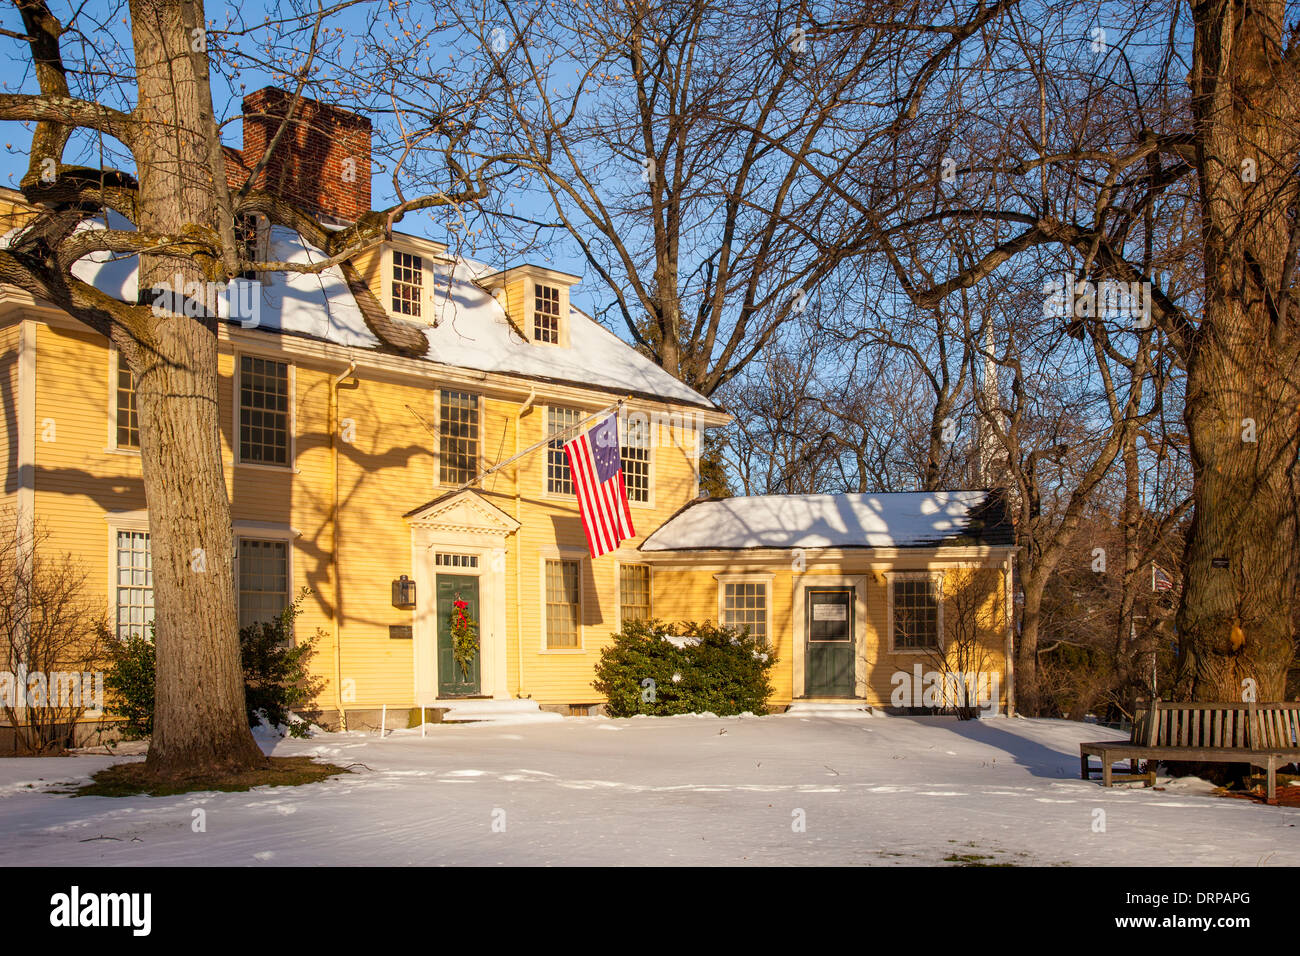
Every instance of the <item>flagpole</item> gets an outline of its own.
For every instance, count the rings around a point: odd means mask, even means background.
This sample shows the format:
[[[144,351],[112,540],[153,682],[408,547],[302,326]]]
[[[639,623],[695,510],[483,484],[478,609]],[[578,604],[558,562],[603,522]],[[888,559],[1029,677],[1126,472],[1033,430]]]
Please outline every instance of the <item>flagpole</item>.
[[[549,435],[473,478],[459,485],[447,494],[456,494],[471,487],[491,475],[540,448],[579,430],[585,425],[593,420],[609,413],[620,411],[628,399],[624,398],[589,415],[578,422],[563,429],[555,435]]]

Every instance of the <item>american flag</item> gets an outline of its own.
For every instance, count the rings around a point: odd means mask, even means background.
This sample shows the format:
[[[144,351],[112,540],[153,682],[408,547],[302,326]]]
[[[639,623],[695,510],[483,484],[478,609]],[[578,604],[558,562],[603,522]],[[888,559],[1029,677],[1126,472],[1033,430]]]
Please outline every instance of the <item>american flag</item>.
[[[1171,577],[1158,565],[1152,563],[1152,591],[1169,591],[1173,589],[1174,583]]]
[[[635,535],[621,466],[616,413],[563,445],[568,459],[582,519],[592,557],[598,557],[617,548],[620,542]]]

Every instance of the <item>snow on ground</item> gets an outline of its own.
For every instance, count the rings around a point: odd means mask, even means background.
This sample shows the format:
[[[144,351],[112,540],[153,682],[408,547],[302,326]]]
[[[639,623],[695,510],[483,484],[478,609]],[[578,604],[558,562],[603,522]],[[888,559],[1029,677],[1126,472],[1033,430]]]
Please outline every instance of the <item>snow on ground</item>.
[[[1102,787],[1078,778],[1077,742],[1117,734],[1092,725],[1046,720],[908,718],[858,719],[771,717],[586,718],[504,727],[487,724],[441,725],[379,737],[358,732],[263,743],[279,755],[310,754],[359,771],[312,786],[154,798],[77,798],[52,792],[124,757],[0,759],[0,866],[28,865],[673,864],[944,864],[947,857],[1023,865],[1300,865],[1300,811],[1207,796],[1203,785],[1181,785],[1164,791]],[[205,811],[205,833],[192,829],[197,809]]]

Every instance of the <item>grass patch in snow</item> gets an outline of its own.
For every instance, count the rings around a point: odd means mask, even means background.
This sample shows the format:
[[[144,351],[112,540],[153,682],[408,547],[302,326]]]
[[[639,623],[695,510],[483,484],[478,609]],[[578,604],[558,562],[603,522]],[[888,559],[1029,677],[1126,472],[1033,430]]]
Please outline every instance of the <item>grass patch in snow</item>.
[[[943,858],[943,862],[965,867],[1013,867],[1019,864],[1008,861],[999,861],[993,854],[983,854],[973,851],[981,848],[975,843],[967,843],[963,846],[972,849],[972,852],[958,852],[959,848],[954,848],[953,852]],[[956,843],[956,840],[949,840],[950,843]]]
[[[240,792],[263,786],[298,786],[317,782],[351,771],[333,764],[316,762],[311,757],[271,757],[267,767],[235,774],[203,775],[162,781],[148,773],[143,761],[117,764],[95,773],[90,782],[75,790],[75,796],[125,797],[142,795],[166,796],[198,791]]]

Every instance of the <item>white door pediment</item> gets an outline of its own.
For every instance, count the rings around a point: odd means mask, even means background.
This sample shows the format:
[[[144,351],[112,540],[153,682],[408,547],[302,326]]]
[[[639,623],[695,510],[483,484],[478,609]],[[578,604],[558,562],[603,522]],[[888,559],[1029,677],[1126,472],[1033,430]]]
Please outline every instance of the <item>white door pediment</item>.
[[[406,515],[407,521],[414,527],[444,532],[499,535],[510,535],[519,528],[519,522],[514,518],[472,490],[466,490],[459,493],[446,495]]]

